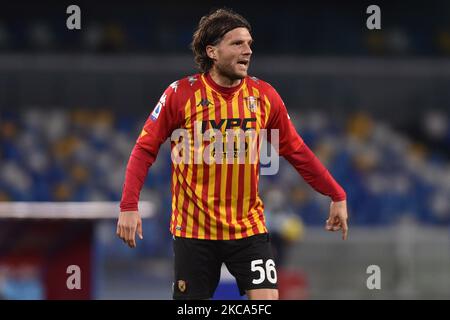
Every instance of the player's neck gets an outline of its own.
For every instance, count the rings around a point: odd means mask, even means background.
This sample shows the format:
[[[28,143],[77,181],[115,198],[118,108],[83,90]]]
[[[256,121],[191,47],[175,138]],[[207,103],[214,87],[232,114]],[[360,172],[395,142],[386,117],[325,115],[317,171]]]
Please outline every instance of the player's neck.
[[[243,80],[239,79],[231,79],[223,75],[218,72],[213,68],[209,71],[209,73],[213,81],[218,85],[222,87],[230,88],[238,86],[241,82]]]

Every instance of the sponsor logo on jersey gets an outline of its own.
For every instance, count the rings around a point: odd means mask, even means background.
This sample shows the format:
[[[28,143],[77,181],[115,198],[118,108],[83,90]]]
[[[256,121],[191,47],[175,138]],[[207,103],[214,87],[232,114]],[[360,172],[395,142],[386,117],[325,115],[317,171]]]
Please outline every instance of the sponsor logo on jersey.
[[[208,107],[211,103],[209,100],[204,98],[205,99],[201,99],[201,100],[197,105],[197,107],[200,106],[204,107]]]
[[[251,76],[250,78],[257,83],[259,83],[259,79],[256,77],[255,76]]]
[[[176,81],[171,84],[170,85],[170,86],[174,91],[176,93],[178,87],[179,81]]]
[[[197,81],[197,77],[195,76],[189,76],[188,79],[188,81],[191,86]]]
[[[154,121],[158,118],[162,108],[165,105],[166,101],[167,95],[164,93],[161,97],[159,101],[152,112],[150,116],[150,118]]]

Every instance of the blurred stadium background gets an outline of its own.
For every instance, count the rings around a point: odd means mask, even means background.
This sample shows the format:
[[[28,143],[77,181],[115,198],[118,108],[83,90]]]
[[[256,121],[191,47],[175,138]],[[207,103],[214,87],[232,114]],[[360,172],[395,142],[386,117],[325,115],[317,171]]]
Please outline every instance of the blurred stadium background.
[[[414,2],[379,3],[382,14],[382,30],[366,30],[367,5],[353,0],[346,5],[324,1],[304,4],[277,1],[271,4],[252,2],[228,3],[229,7],[244,15],[253,26],[254,52],[250,73],[271,83],[279,91],[300,134],[347,191],[350,220],[349,241],[341,242],[339,234],[329,234],[322,229],[330,206],[328,199],[314,192],[283,159],[278,175],[262,177],[260,187],[277,253],[281,297],[285,299],[446,299],[450,296],[450,3],[444,1],[421,4]],[[145,120],[164,89],[173,81],[196,72],[188,45],[199,18],[213,8],[208,1],[155,3],[133,2],[78,2],[81,8],[82,30],[69,32],[66,27],[66,8],[70,3],[43,1],[28,3],[18,1],[1,5],[0,16],[0,297],[6,299],[171,299],[172,249],[168,228],[170,211],[170,151],[167,143],[163,146],[146,182],[141,198],[149,204],[144,223],[144,238],[133,251],[115,237],[115,226],[125,168],[130,152]],[[66,267],[74,263],[82,269],[82,290],[68,290]],[[377,264],[381,269],[381,290],[368,290],[366,268]],[[216,298],[238,298],[236,289],[225,271]]]

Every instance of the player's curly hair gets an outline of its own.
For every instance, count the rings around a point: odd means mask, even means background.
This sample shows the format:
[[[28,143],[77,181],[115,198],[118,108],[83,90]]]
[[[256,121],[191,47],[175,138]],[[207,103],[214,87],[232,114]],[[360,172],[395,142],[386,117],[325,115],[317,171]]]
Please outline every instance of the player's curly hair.
[[[207,45],[214,45],[218,44],[226,33],[236,28],[242,27],[247,28],[251,33],[251,27],[248,21],[244,17],[230,9],[226,8],[222,8],[211,12],[201,18],[197,28],[193,35],[193,39],[191,45],[191,49],[194,54],[194,59],[198,69],[202,72],[206,72],[210,70],[213,65],[213,60],[208,57],[206,50]]]

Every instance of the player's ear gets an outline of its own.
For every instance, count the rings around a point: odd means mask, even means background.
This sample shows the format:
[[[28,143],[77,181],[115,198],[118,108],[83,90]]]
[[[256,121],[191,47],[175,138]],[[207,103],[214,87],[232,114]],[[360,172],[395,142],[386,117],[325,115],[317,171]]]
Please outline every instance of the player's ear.
[[[207,46],[206,47],[206,52],[209,58],[213,60],[217,59],[216,58],[216,52],[217,48],[215,46],[209,45]]]

